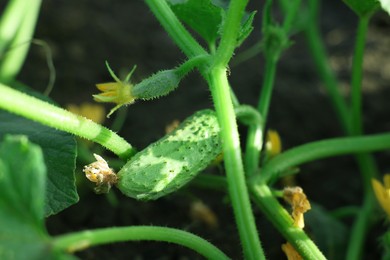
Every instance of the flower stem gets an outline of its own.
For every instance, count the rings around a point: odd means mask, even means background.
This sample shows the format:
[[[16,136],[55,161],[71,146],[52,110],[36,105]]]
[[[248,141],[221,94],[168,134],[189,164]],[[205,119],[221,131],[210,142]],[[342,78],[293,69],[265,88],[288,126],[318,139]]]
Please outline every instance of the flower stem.
[[[361,107],[362,91],[363,65],[363,61],[365,45],[365,40],[367,32],[369,20],[370,16],[364,16],[359,19],[356,41],[352,67],[352,71],[351,88],[352,88],[351,95],[351,107],[352,135],[358,135],[362,134],[362,121],[361,117],[362,111]]]
[[[54,251],[62,251],[73,252],[85,249],[90,246],[94,246],[104,244],[117,242],[134,241],[146,240],[159,241],[163,241],[178,244],[194,250],[208,259],[229,259],[224,253],[207,241],[195,235],[188,232],[172,228],[151,226],[135,226],[133,227],[118,227],[98,229],[73,233],[56,237],[53,242],[53,247]]]
[[[84,117],[76,115],[66,110],[13,89],[5,85],[0,83],[0,108],[43,124],[87,139],[99,143],[119,156],[124,159],[126,159],[135,152],[131,145],[115,133],[108,129]]]

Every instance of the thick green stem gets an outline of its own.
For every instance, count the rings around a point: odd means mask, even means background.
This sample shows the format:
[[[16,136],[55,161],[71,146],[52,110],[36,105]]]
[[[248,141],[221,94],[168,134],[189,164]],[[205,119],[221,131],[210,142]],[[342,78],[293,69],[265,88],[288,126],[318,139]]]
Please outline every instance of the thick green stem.
[[[52,245],[54,251],[65,251],[70,253],[84,249],[93,246],[117,242],[136,241],[148,240],[157,241],[163,241],[178,244],[189,248],[199,253],[208,259],[229,259],[224,253],[207,241],[191,233],[176,229],[164,227],[146,226],[137,226],[135,227],[119,227],[99,229],[89,231],[85,231],[59,236],[55,238]]]
[[[211,88],[213,98],[221,129],[221,140],[223,140],[223,147],[224,161],[227,178],[228,189],[234,213],[246,259],[265,259],[263,251],[261,247],[248,194],[248,190],[246,185],[243,166],[241,156],[240,144],[235,115],[230,95],[230,90],[227,78],[225,67],[215,67],[209,74],[209,84]]]
[[[202,47],[191,35],[184,27],[173,12],[165,0],[145,0],[150,9],[154,14],[161,24],[178,46],[186,55],[189,59],[190,58],[201,55],[208,54]]]
[[[131,154],[135,152],[131,145],[115,133],[108,129],[92,121],[81,116],[76,115],[59,107],[53,105],[46,102],[20,92],[0,83],[0,108],[43,124],[87,139],[99,143],[119,156],[124,159],[128,159]]]
[[[263,182],[267,182],[275,177],[279,174],[291,167],[319,159],[341,155],[378,151],[390,148],[390,133],[384,134],[369,135],[358,137],[352,137],[336,138],[318,141],[299,146],[286,151],[270,160],[262,169],[261,178]],[[366,170],[371,170],[372,165],[370,165]]]
[[[358,135],[362,134],[362,110],[361,106],[362,92],[363,65],[363,61],[365,45],[365,40],[367,32],[369,20],[369,16],[366,16],[359,18],[354,54],[352,67],[351,92],[351,110],[352,132],[353,135]]]
[[[267,219],[271,221],[278,230],[300,254],[304,259],[311,259],[315,260],[326,259],[321,252],[313,242],[305,233],[302,229],[293,226],[293,220],[289,214],[280,204],[275,198],[269,188],[266,184],[257,184],[256,181],[251,181],[249,185],[254,200],[261,209],[263,213],[267,216]]]

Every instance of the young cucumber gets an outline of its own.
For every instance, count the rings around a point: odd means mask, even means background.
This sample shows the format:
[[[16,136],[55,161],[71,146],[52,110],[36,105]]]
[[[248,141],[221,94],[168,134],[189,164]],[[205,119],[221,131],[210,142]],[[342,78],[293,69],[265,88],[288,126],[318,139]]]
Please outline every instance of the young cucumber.
[[[118,173],[118,180],[117,187],[127,196],[141,200],[153,200],[172,192],[176,191],[192,179],[201,171],[207,167],[222,151],[219,135],[220,130],[215,112],[211,110],[201,110],[188,118],[178,126],[175,130],[156,142],[152,144],[132,157]]]

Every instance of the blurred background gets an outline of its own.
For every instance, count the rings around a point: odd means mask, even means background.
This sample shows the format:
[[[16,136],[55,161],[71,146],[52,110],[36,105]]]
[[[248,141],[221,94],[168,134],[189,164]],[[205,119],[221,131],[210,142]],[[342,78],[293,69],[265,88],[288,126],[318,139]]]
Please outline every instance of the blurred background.
[[[56,72],[56,79],[51,98],[64,107],[85,102],[93,102],[92,95],[98,92],[94,84],[112,80],[105,66],[107,60],[117,75],[126,75],[136,63],[137,67],[132,79],[135,83],[159,70],[172,68],[184,61],[185,57],[160,26],[143,1],[109,0],[43,0],[34,38],[45,41],[50,47]],[[241,259],[242,255],[231,210],[224,193],[196,188],[187,189],[154,202],[142,203],[124,197],[115,190],[110,198],[94,194],[91,185],[84,183],[81,167],[77,174],[80,179],[80,202],[61,213],[46,220],[51,235],[90,228],[131,225],[158,225],[176,227],[199,234],[220,248],[233,259]],[[303,35],[299,33],[292,38],[294,43],[283,55],[278,68],[269,118],[269,127],[279,132],[285,149],[316,140],[340,136],[342,132],[325,91],[316,72]],[[176,120],[182,120],[199,109],[213,106],[206,83],[197,72],[193,72],[183,81],[178,89],[167,97],[147,102],[140,101],[128,108],[125,124],[118,133],[139,149],[160,138],[165,134],[165,126]],[[364,121],[366,133],[376,133],[390,131],[389,113],[390,109],[390,18],[385,12],[378,12],[371,20],[367,41],[364,65],[363,97]],[[361,180],[353,157],[344,156],[311,163],[301,167],[301,172],[292,181],[303,188],[311,203],[321,205],[326,212],[348,205],[359,205],[361,201]],[[352,55],[357,18],[340,0],[323,1],[319,19],[323,38],[327,48],[331,65],[341,82],[342,92],[348,96]],[[178,246],[152,242],[126,243],[91,248],[78,254],[81,259],[202,259],[194,253]],[[231,85],[241,103],[256,105],[262,84],[264,60],[260,54],[231,68]],[[319,217],[321,209],[307,216],[307,230],[319,243],[323,251],[333,259],[343,259],[337,249],[342,249],[348,238],[346,234],[352,220],[347,218],[332,225]],[[46,52],[41,47],[33,45],[18,79],[39,92],[43,92],[47,85],[49,72],[46,62]],[[260,235],[268,259],[280,259],[283,255],[280,247],[284,240],[255,207]],[[264,1],[250,1],[248,11],[258,10],[251,36],[236,52],[236,57],[261,39],[261,12]],[[366,244],[366,259],[378,259],[380,252],[377,237],[384,229],[380,224],[372,230]],[[191,213],[196,201],[202,201],[219,222],[214,226]],[[375,154],[382,173],[390,171],[388,160],[390,152]],[[339,238],[334,238],[324,231],[331,226],[339,228]],[[317,226],[324,225],[322,232],[311,230],[310,223]],[[217,167],[209,170],[215,172],[223,171]],[[108,127],[112,121],[106,120]]]

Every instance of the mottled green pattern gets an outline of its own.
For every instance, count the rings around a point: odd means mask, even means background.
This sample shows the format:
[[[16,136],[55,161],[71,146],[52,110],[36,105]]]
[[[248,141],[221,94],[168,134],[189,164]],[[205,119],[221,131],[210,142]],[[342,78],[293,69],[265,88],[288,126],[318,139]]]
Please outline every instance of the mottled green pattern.
[[[141,200],[153,200],[179,189],[193,178],[202,170],[206,168],[222,151],[219,136],[220,131],[217,119],[215,113],[211,110],[202,110],[187,119],[175,130],[158,141],[152,144],[134,156],[118,173],[119,180],[117,186],[126,195]]]

